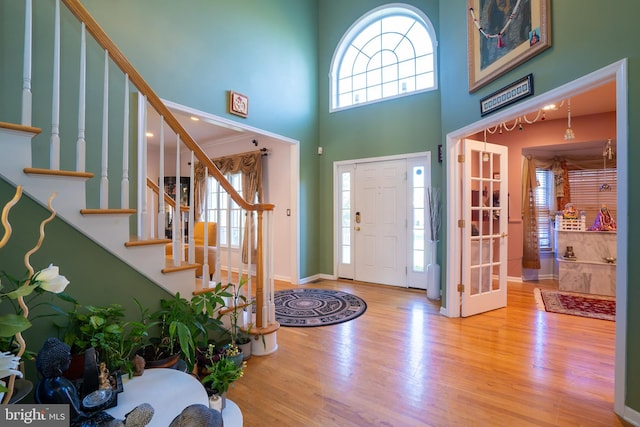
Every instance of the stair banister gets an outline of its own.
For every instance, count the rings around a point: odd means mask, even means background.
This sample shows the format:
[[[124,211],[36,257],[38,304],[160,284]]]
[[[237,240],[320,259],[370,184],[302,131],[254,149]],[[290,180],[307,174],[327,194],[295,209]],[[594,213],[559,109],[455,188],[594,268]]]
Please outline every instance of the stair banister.
[[[53,64],[52,109],[52,120],[50,142],[50,169],[55,170],[60,170],[60,139],[59,134],[60,94],[60,0],[55,0],[54,25],[54,41]]]
[[[22,104],[21,119],[22,125],[28,126],[32,126],[32,94],[31,89],[32,67],[32,44],[33,36],[32,27],[33,23],[32,0],[25,0],[25,28],[24,41],[23,64]]]
[[[86,166],[86,142],[85,137],[86,115],[86,28],[84,23],[81,23],[80,63],[79,77],[78,118],[78,136],[76,144],[76,171],[81,172],[85,172]],[[126,103],[124,107],[128,107]],[[125,208],[125,206],[120,207]]]
[[[257,204],[249,203],[241,197],[224,177],[202,149],[192,138],[177,119],[132,65],[95,20],[78,0],[61,0],[80,21],[85,22],[87,29],[101,47],[107,50],[112,60],[124,73],[128,74],[131,81],[138,90],[147,97],[147,101],[159,114],[164,116],[167,124],[175,133],[180,135],[182,141],[189,149],[193,151],[198,160],[209,168],[210,173],[231,196],[236,203],[245,210],[273,210],[274,205],[266,203]]]

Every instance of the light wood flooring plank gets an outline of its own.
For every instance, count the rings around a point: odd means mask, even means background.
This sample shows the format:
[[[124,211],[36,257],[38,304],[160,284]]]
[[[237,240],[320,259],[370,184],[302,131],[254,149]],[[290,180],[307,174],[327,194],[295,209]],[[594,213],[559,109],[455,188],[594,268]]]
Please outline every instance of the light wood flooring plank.
[[[533,295],[534,284],[509,283],[508,307],[465,319],[450,319],[439,314],[439,304],[428,300],[424,291],[342,281],[321,281],[304,286],[343,290],[362,297],[368,304],[367,312],[355,320],[338,325],[310,328],[281,328],[278,332],[278,350],[270,355],[250,358],[244,377],[229,390],[228,395],[242,409],[245,426],[600,426],[626,426],[613,412],[614,344],[615,322],[545,312],[537,310]],[[276,289],[292,287],[279,284]]]

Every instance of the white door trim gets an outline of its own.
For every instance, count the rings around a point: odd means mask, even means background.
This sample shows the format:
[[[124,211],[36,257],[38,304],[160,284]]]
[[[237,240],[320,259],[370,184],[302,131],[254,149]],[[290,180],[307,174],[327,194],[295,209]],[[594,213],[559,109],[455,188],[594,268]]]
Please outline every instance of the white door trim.
[[[300,142],[297,140],[218,116],[167,100],[161,99],[169,109],[205,118],[211,123],[240,130],[250,135],[255,135],[262,136],[281,143],[288,147],[290,166],[290,205],[291,209],[290,234],[290,268],[289,273],[290,277],[275,277],[279,280],[288,280],[293,284],[299,284],[301,280],[300,275],[300,223],[299,219],[300,207],[299,202],[300,181],[299,176],[300,154]]]
[[[352,166],[361,163],[382,162],[394,160],[408,160],[422,157],[426,157],[426,164],[429,169],[429,184],[431,181],[432,163],[431,152],[426,152],[408,153],[404,154],[375,157],[338,161],[333,162],[333,181],[332,185],[333,189],[333,207],[332,212],[334,221],[333,222],[333,270],[332,279],[338,278],[338,267],[340,262],[339,257],[339,229],[340,225],[337,200],[339,168],[342,166]]]
[[[456,255],[461,250],[459,239],[455,239],[457,228],[455,223],[460,211],[460,191],[456,184],[459,182],[459,168],[457,162],[456,142],[465,137],[537,109],[552,101],[586,91],[593,87],[612,81],[616,81],[616,140],[619,158],[628,159],[628,144],[627,59],[625,58],[582,77],[483,119],[447,134],[446,139],[446,184],[447,188],[446,213],[445,217],[448,222],[446,229],[447,252],[446,263],[446,291],[445,306],[441,310],[441,314],[450,317],[459,317],[460,297],[455,290],[459,279],[459,266],[455,265]],[[614,390],[614,411],[625,418],[640,422],[638,413],[625,406],[626,372],[627,295],[628,233],[618,233],[617,239],[616,292],[617,303],[616,318],[615,383]],[[628,230],[628,168],[627,161],[618,163],[618,193],[624,196],[618,198],[618,229]]]

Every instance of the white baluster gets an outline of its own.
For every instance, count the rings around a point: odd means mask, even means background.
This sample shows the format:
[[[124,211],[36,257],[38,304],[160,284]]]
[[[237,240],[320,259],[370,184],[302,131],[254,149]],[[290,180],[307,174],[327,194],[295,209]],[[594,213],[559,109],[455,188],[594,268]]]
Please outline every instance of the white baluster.
[[[122,171],[121,192],[121,208],[125,209],[129,208],[129,132],[130,128],[129,111],[129,81],[128,74],[125,74],[124,112],[123,129],[123,146],[122,153],[123,161],[122,165],[123,169]]]
[[[137,237],[140,238],[146,237],[148,229],[144,226],[147,222],[146,172],[147,168],[146,164],[147,160],[147,153],[146,155],[147,143],[146,129],[147,121],[147,104],[146,97],[138,92],[137,103],[137,120],[138,124],[137,131],[139,144],[138,145],[138,169],[137,182],[138,186],[137,197]]]
[[[78,136],[76,144],[76,171],[80,172],[84,172],[86,167],[85,161],[86,155],[85,127],[86,125],[86,27],[84,21],[81,25],[80,65],[78,109]]]
[[[189,174],[189,186],[188,191],[189,197],[188,204],[189,202],[188,221],[188,257],[189,263],[195,263],[195,251],[194,228],[194,209],[193,202],[194,196],[193,192],[194,170],[195,155],[193,151],[190,151]],[[206,250],[205,252],[204,258],[206,263]],[[205,238],[205,248],[206,246],[206,236]],[[207,231],[205,226],[205,233]]]
[[[174,260],[174,265],[177,266],[184,260],[184,253],[182,239],[181,217],[179,192],[180,186],[180,136],[177,134],[176,149],[175,159],[176,158],[175,168],[176,172],[175,177],[175,203],[173,220],[172,225],[173,250]]]
[[[220,246],[221,233],[220,229],[221,207],[221,188],[218,182],[217,184],[216,201],[216,222],[217,220],[216,229],[216,248],[217,248],[215,260],[216,260],[216,264],[214,276],[214,282],[219,284],[221,275],[220,268],[221,270],[220,259],[221,255]]]
[[[52,115],[52,126],[50,142],[50,168],[53,170],[60,170],[60,147],[59,126],[60,82],[60,0],[56,0],[54,18],[54,41],[53,64]]]
[[[210,269],[208,263],[208,244],[209,240],[208,229],[208,225],[210,218],[208,218],[208,195],[210,190],[209,186],[208,167],[205,166],[204,179],[205,186],[204,193],[205,194],[204,201],[204,210],[205,214],[203,218],[205,222],[204,233],[203,261],[202,272],[202,287],[206,288],[210,287]]]
[[[158,207],[158,213],[157,236],[159,238],[165,238],[166,219],[164,194],[165,196],[164,187],[164,118],[161,114],[159,122],[160,123],[159,138],[159,142],[160,146],[159,150],[159,180],[158,184],[159,188]]]
[[[32,94],[31,89],[32,67],[32,42],[33,38],[32,25],[33,18],[32,7],[32,0],[25,0],[25,22],[24,45],[23,70],[22,110],[21,123],[26,126],[31,126],[32,122]]]
[[[103,93],[103,103],[102,132],[102,147],[101,170],[100,193],[100,209],[108,209],[108,192],[109,188],[108,177],[108,132],[109,116],[108,112],[109,98],[109,57],[107,49],[105,51]]]

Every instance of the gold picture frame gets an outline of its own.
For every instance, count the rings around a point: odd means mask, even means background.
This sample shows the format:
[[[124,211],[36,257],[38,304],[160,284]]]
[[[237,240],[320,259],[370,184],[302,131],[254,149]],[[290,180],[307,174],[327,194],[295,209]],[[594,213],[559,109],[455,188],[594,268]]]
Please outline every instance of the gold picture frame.
[[[237,115],[243,117],[248,117],[248,97],[240,93],[233,91],[229,91],[228,101],[228,105],[229,113]]]
[[[550,0],[467,0],[468,40],[469,93],[472,93],[551,46],[550,5]],[[513,13],[516,5],[518,9]]]

